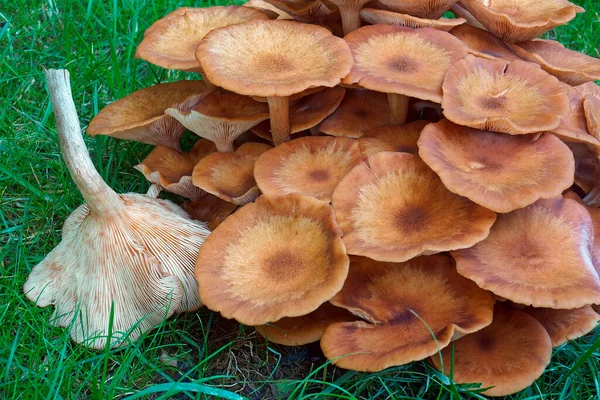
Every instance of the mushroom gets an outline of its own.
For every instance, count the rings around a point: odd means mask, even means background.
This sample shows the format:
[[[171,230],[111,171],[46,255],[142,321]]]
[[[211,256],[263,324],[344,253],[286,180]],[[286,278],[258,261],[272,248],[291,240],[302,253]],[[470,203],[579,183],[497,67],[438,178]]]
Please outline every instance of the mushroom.
[[[422,18],[433,19],[438,19],[455,4],[458,0],[400,0],[402,1],[394,0],[379,0],[382,4],[391,10],[399,13],[408,14]]]
[[[297,21],[312,24],[323,25],[327,16],[336,12],[337,11],[334,6],[329,6],[324,1],[318,0],[265,0],[270,4],[279,10],[290,16]]]
[[[420,134],[423,129],[430,122],[418,120],[401,126],[393,125],[376,127],[367,131],[358,140],[361,153],[365,160],[372,155],[383,151],[398,152],[404,152],[414,154],[418,154],[418,148],[417,144]]]
[[[218,151],[223,152],[233,152],[233,141],[239,136],[262,121],[269,118],[268,105],[256,101],[249,97],[231,93],[213,92],[205,96],[192,110],[179,110],[175,108],[166,109],[165,113],[176,119],[189,130],[215,143]]]
[[[219,225],[206,240],[198,257],[195,274],[199,284],[199,292],[203,303],[213,311],[218,311],[226,318],[233,318],[246,325],[261,325],[288,317],[296,317],[308,314],[335,295],[342,287],[347,275],[349,262],[341,237],[341,232],[335,221],[333,211],[328,204],[313,198],[293,194],[284,196],[262,196],[238,210]]]
[[[458,3],[457,3],[450,7],[450,11],[454,14],[456,18],[464,18],[467,22],[468,25],[482,30],[487,31],[487,29],[468,11]]]
[[[403,125],[406,121],[409,96],[441,103],[443,77],[450,66],[467,55],[468,49],[464,44],[449,33],[430,28],[414,29],[391,25],[372,25],[363,27],[349,34],[345,37],[354,58],[354,65],[351,71],[343,80],[344,84],[357,84],[365,88],[388,94],[392,124]]]
[[[317,130],[328,135],[337,136],[343,136],[353,138],[358,138],[367,130],[374,127],[387,124],[390,113],[386,95],[382,93],[361,89],[347,89],[344,97],[338,108],[328,117],[319,124]]]
[[[237,207],[236,205],[211,194],[206,193],[205,195],[193,201],[184,202],[181,206],[189,215],[192,219],[206,223],[209,230],[213,230],[226,218],[235,211]]]
[[[340,86],[319,91],[302,98],[290,105],[289,111],[290,133],[295,134],[313,128],[330,115],[338,108],[344,97],[346,90]],[[273,139],[271,133],[270,121],[267,120],[252,128],[252,132],[262,138],[272,141]]]
[[[465,23],[467,21],[462,18],[452,18],[428,19],[416,17],[408,14],[404,14],[391,11],[375,9],[373,8],[363,8],[360,12],[360,16],[362,20],[370,24],[388,24],[408,27],[413,28],[422,28],[426,27],[448,32],[455,27]]]
[[[504,214],[499,215],[487,238],[468,249],[457,250],[451,253],[456,261],[458,273],[474,281],[481,287],[516,303],[535,306],[561,309],[581,307],[590,304],[600,303],[600,279],[593,265],[591,251],[594,239],[592,220],[585,208],[575,200],[560,197],[552,199],[542,199],[527,207]]]
[[[332,298],[331,303],[344,308],[368,321],[344,322],[334,323],[326,328],[321,341],[321,347],[326,357],[339,367],[360,371],[379,371],[388,367],[400,365],[423,359],[436,353],[458,337],[477,331],[492,323],[492,316],[494,300],[490,293],[481,289],[475,284],[457,274],[451,258],[445,255],[419,257],[404,263],[383,263],[360,257],[352,257],[348,277],[341,291]]]
[[[528,387],[543,374],[551,359],[552,347],[550,337],[542,325],[523,311],[508,309],[498,303],[495,307],[493,321],[490,325],[476,332],[463,337],[441,351],[442,358],[436,355],[430,358],[433,365],[445,374],[449,374],[456,383],[467,383],[480,382],[485,389],[481,393],[487,396],[504,396],[518,392]]]
[[[270,16],[270,13],[274,13],[277,14],[276,19],[294,19],[290,15],[286,13],[282,10],[263,0],[249,0],[242,5],[242,6],[255,8]],[[273,17],[270,18],[273,19]]]
[[[537,0],[462,0],[461,4],[468,11],[489,31],[505,42],[517,43],[535,38],[557,26],[566,24],[578,14],[586,10],[566,0],[545,0],[541,2]]]
[[[318,341],[320,340],[324,330],[330,325],[334,323],[355,321],[357,318],[344,308],[336,307],[329,302],[325,302],[318,308],[314,311],[306,315],[297,317],[286,317],[274,322],[265,325],[255,326],[256,331],[270,342],[288,346],[299,346]]]
[[[574,309],[563,309],[541,308],[527,307],[522,310],[536,319],[547,331],[552,341],[552,347],[557,347],[565,343],[570,340],[574,340],[585,335],[597,327],[600,317],[590,305]]]
[[[577,89],[563,83],[563,85],[569,98],[570,110],[566,117],[562,119],[558,127],[550,131],[551,132],[566,142],[583,143],[593,148],[600,149],[600,141],[593,136],[589,134],[584,107],[584,99],[582,94]]]
[[[512,43],[511,47],[516,54],[525,60],[539,64],[545,71],[555,76],[560,80],[570,85],[577,86],[592,81],[600,79],[600,60],[566,48],[559,42],[551,40],[538,39],[534,39],[529,41],[519,43],[518,45]]]
[[[171,202],[133,193],[118,195],[103,181],[93,165],[83,140],[66,70],[46,70],[46,77],[55,115],[62,152],[70,174],[86,202],[75,210],[64,223],[61,242],[38,264],[33,268],[24,286],[26,297],[41,307],[55,305],[53,324],[70,328],[70,336],[77,342],[95,348],[113,347],[125,344],[125,339],[134,340],[175,312],[191,311],[201,307],[192,270],[199,248],[209,233],[204,224],[190,220],[185,212]]]
[[[328,0],[333,4],[338,7],[342,19],[343,35],[347,35],[361,26],[359,11],[371,0]]]
[[[600,140],[600,97],[596,97],[591,95],[586,95],[583,102],[584,113],[586,118],[588,133],[592,135],[595,139]]]
[[[449,191],[443,185],[437,176],[416,156],[406,153],[381,152],[373,155],[353,168],[339,183],[332,196],[332,202],[338,222],[344,233],[343,239],[349,254],[366,256],[378,261],[402,262],[422,254],[432,254],[450,250],[469,247],[486,238],[496,218],[495,213]]]
[[[194,168],[192,175],[192,181],[194,185],[224,200],[237,205],[243,205],[254,200],[260,194],[253,175],[254,165],[260,155],[273,147],[266,144],[258,143],[244,143],[234,152],[217,152],[204,157]]]
[[[196,200],[207,193],[193,185],[191,176],[194,168],[198,161],[207,155],[216,151],[214,144],[208,140],[200,139],[189,152],[179,152],[167,147],[161,146],[156,146],[154,150],[138,165],[134,167],[144,175],[148,181],[170,192],[192,200]]]
[[[533,64],[523,61],[488,60],[469,55],[464,59],[454,64],[448,71],[444,80],[442,106],[445,116],[454,123],[479,129],[506,133],[515,135],[533,133],[557,128],[570,111],[569,100],[564,86],[555,78]]]
[[[178,82],[159,84],[136,91],[125,97],[110,104],[103,109],[91,120],[86,132],[92,136],[103,135],[155,145],[160,145],[180,150],[180,138],[186,129],[177,121],[163,112],[166,108],[173,107],[185,111],[193,107],[208,91],[206,84],[201,81],[176,81]]]
[[[261,192],[267,195],[281,195],[296,193],[317,198],[317,199],[329,202],[333,191],[342,178],[361,160],[361,156],[357,140],[342,137],[302,137],[283,144],[263,153],[256,162],[254,169],[254,177]]]
[[[289,96],[317,86],[331,87],[336,86],[349,71],[352,64],[352,56],[344,40],[334,36],[323,27],[282,20],[262,21],[256,20],[215,30],[206,36],[196,51],[196,57],[200,61],[209,80],[214,84],[236,93],[252,96],[268,97],[273,143],[277,145],[290,139],[289,106]]]
[[[454,124],[446,119],[436,123],[430,124],[423,129],[418,143],[420,156],[438,175],[444,184],[450,191],[468,198],[478,204],[496,212],[505,213],[531,204],[541,198],[552,198],[558,196],[572,185],[575,171],[573,154],[569,148],[556,137],[549,134],[543,135],[536,139],[525,135],[513,136],[470,128]]]
[[[207,8],[197,8],[185,7],[177,10],[157,21],[149,28],[142,41],[137,48],[135,56],[163,68],[197,72],[204,76],[201,66],[195,56],[196,49],[206,35],[215,29],[252,20],[269,20],[268,15],[254,8],[237,6],[215,6]]]
[[[512,61],[520,58],[514,54],[510,47],[492,34],[484,30],[469,25],[463,24],[452,29],[450,33],[462,41],[469,48],[469,53],[481,58],[494,59],[502,59],[508,61]]]

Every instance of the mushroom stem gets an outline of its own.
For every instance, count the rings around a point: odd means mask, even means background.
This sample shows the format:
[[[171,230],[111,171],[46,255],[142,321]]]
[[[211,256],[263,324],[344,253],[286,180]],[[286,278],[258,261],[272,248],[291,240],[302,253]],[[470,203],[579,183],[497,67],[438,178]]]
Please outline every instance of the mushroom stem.
[[[162,190],[162,188],[161,186],[156,184],[152,184],[149,188],[146,194],[148,197],[153,198],[158,198],[159,195]]]
[[[218,152],[233,152],[234,150],[233,146],[233,142],[220,141],[216,141],[214,142]]]
[[[392,125],[402,125],[406,123],[408,111],[409,101],[409,97],[401,94],[388,93],[388,101],[390,109],[391,114],[390,116]]]
[[[273,138],[273,142],[275,146],[290,140],[290,130],[291,132],[289,117],[289,97],[283,97],[269,96],[268,101],[270,118],[271,132]]]
[[[124,204],[118,195],[106,184],[93,165],[82,136],[79,120],[72,96],[70,84],[70,76],[67,70],[52,70],[45,70],[46,78],[54,112],[62,154],[72,178],[86,202],[90,211],[107,216],[119,214],[124,211]]]
[[[342,5],[339,9],[341,15],[343,31],[344,35],[346,35],[351,32],[359,28],[360,28],[361,24],[359,10],[349,7],[344,7]]]

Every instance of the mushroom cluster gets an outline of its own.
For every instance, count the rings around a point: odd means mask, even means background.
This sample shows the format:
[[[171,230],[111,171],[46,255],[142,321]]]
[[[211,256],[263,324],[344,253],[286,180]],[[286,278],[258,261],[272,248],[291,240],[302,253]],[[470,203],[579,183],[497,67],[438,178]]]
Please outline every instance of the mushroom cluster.
[[[375,371],[424,359],[459,383],[481,383],[485,395],[498,396],[514,393],[531,385],[549,364],[552,348],[590,332],[600,319],[592,306],[600,304],[600,99],[600,61],[538,36],[573,19],[583,9],[565,0],[374,0],[253,0],[243,6],[177,9],[148,27],[135,55],[157,66],[201,74],[201,79],[157,84],[110,104],[91,121],[87,132],[153,144],[157,147],[136,168],[157,188],[188,198],[181,207],[212,230],[198,251],[194,274],[202,304],[255,329],[270,341],[285,345],[300,345],[320,340],[324,356],[340,367],[358,371]],[[182,151],[180,138],[186,128],[201,137],[190,151]],[[178,228],[164,224],[167,233],[181,239]],[[53,284],[53,263],[42,278]],[[444,18],[450,10],[457,18]],[[156,290],[158,283],[145,281]]]

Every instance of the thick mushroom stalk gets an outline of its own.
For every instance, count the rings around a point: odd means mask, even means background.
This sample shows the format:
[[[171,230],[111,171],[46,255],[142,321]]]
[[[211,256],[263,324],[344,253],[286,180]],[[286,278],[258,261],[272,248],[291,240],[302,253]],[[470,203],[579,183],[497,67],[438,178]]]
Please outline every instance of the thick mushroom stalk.
[[[113,347],[124,344],[126,339],[133,340],[174,313],[193,310],[201,306],[197,293],[197,285],[193,277],[193,268],[200,246],[209,233],[203,224],[190,220],[185,212],[171,202],[133,193],[119,195],[109,188],[94,168],[84,143],[70,89],[68,72],[64,70],[51,70],[46,73],[57,124],[61,146],[68,169],[87,203],[77,208],[64,223],[61,241],[44,260],[34,267],[23,288],[27,297],[41,307],[55,305],[55,312],[51,322],[58,326],[69,327],[71,336],[75,341],[94,348]]]
[[[271,131],[273,142],[275,146],[290,140],[290,136],[291,130],[289,112],[289,97],[278,97],[272,96],[268,98],[269,111],[270,117]]]

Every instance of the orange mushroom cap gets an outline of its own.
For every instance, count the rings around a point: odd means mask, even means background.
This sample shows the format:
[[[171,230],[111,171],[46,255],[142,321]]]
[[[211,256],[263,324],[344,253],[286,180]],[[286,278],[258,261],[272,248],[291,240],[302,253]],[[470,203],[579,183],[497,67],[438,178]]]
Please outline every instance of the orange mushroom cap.
[[[574,86],[600,79],[600,59],[594,58],[578,52],[568,49],[558,41],[539,39],[533,39],[533,40],[522,42],[517,45],[513,44],[511,47],[517,55],[525,60],[539,64],[544,70],[566,83]]]
[[[418,154],[418,149],[417,142],[421,132],[426,125],[430,122],[418,120],[401,126],[396,125],[382,126],[376,127],[366,131],[364,135],[360,137],[358,141],[361,153],[365,160],[372,155],[383,151],[394,152],[405,152],[413,154]]]
[[[592,147],[600,149],[600,141],[590,134],[588,131],[587,121],[584,108],[584,98],[578,89],[565,84],[562,86],[566,88],[570,104],[570,111],[568,115],[562,119],[558,127],[550,131],[551,132],[566,142],[583,143]]]
[[[600,317],[590,305],[574,309],[559,309],[526,307],[522,310],[536,319],[547,331],[551,339],[553,347],[557,347],[565,343],[570,340],[574,340],[588,333],[597,327]]]
[[[557,26],[566,24],[580,12],[584,12],[584,9],[566,0],[462,0],[461,4],[482,24],[493,34],[506,42],[521,42],[535,38]]]
[[[257,332],[271,342],[288,346],[298,346],[314,342],[320,340],[324,330],[333,323],[354,321],[358,319],[349,312],[343,308],[333,306],[330,302],[326,302],[314,311],[306,315],[297,317],[285,317],[275,322],[255,327]]]
[[[434,19],[438,19],[458,1],[456,0],[379,0],[380,2],[391,10],[397,12],[411,15],[423,18]]]
[[[269,119],[269,109],[265,103],[258,102],[249,97],[231,93],[213,91],[198,102],[192,110],[179,110],[175,108],[166,109],[165,113],[176,119],[187,128],[199,136],[214,142],[220,152],[233,151],[233,141],[239,136],[262,121]]]
[[[338,108],[344,97],[346,89],[341,87],[334,87],[319,91],[302,98],[290,106],[289,110],[290,130],[291,134],[297,133],[312,128],[329,116]],[[272,141],[270,121],[267,119],[250,130],[260,137]]]
[[[493,322],[488,326],[477,332],[465,336],[442,350],[442,360],[436,355],[432,356],[430,360],[437,369],[447,374],[451,371],[453,380],[457,383],[471,383],[480,382],[483,388],[489,388],[481,393],[488,396],[502,396],[512,394],[520,391],[531,385],[537,378],[541,376],[550,362],[552,351],[552,347],[550,337],[542,325],[529,315],[521,311],[508,309],[497,303],[494,312]]]
[[[419,155],[440,177],[445,186],[451,191],[465,197],[493,211],[505,213],[531,204],[541,198],[550,198],[558,196],[573,184],[574,174],[574,158],[570,149],[555,136],[548,134],[535,139],[524,135],[514,136],[474,129],[454,124],[446,119],[437,123],[428,125],[423,131],[419,140]]]
[[[422,254],[431,254],[471,246],[485,238],[496,217],[495,213],[449,191],[443,185],[437,176],[416,156],[405,153],[382,152],[368,157],[368,164],[363,162],[354,167],[341,181],[332,195],[332,203],[336,213],[336,218],[344,233],[343,239],[349,254],[362,255],[380,261],[401,262]]]
[[[406,14],[372,8],[363,8],[360,12],[360,16],[362,20],[370,24],[387,24],[410,27],[411,28],[434,28],[439,30],[448,32],[455,27],[465,23],[467,21],[462,18],[451,18],[429,19],[421,18]]]
[[[189,152],[179,152],[167,147],[161,146],[156,146],[154,150],[138,165],[134,167],[144,175],[148,181],[161,187],[168,191],[190,199],[195,200],[207,193],[193,185],[191,176],[194,168],[198,161],[207,155],[216,151],[214,144],[208,140],[200,139]]]
[[[259,10],[248,7],[234,6],[215,6],[207,8],[195,8],[185,7],[168,14],[162,19],[155,22],[147,31],[142,41],[138,46],[136,52],[136,58],[140,58],[164,68],[188,71],[201,72],[202,70],[195,56],[196,49],[206,35],[214,29],[255,19],[269,20],[268,16]]]
[[[182,110],[190,110],[208,91],[206,84],[201,81],[176,81],[178,82],[159,84],[133,92],[127,96],[110,104],[103,109],[91,120],[86,132],[93,136],[100,134],[122,139],[136,141],[149,144],[166,146],[180,151],[180,138],[186,129],[178,121],[164,113],[165,109],[172,107]]]
[[[468,249],[457,250],[451,253],[457,263],[458,272],[468,278],[475,281],[479,286],[516,303],[560,309],[581,307],[589,304],[600,303],[600,278],[594,268],[591,251],[594,239],[592,220],[585,207],[574,200],[560,197],[553,199],[542,199],[527,207],[504,214],[499,215],[487,238]]]
[[[205,195],[191,202],[185,202],[181,205],[182,209],[188,213],[191,219],[207,223],[208,229],[212,231],[226,218],[236,210],[237,206],[234,204],[221,199],[219,197],[206,193]]]
[[[341,291],[331,300],[332,304],[345,308],[368,321],[334,323],[326,328],[320,343],[326,357],[339,367],[360,371],[379,371],[387,367],[399,365],[426,358],[449,344],[451,340],[483,328],[491,323],[494,301],[490,293],[481,289],[475,284],[457,274],[451,258],[446,255],[418,257],[405,263],[383,263],[360,257],[352,257],[348,277]]]
[[[348,73],[352,64],[352,58],[347,45],[343,40],[332,35],[327,29],[318,26],[282,20],[256,20],[238,24],[215,30],[206,36],[195,52],[209,81],[216,85],[236,93],[253,96],[289,96],[309,88],[318,86],[333,87]]]
[[[596,97],[591,95],[586,95],[584,99],[583,106],[587,124],[587,129],[591,136],[598,140],[600,139],[600,97]]]
[[[464,44],[449,33],[430,28],[414,29],[391,25],[373,25],[363,27],[352,32],[345,37],[354,58],[354,66],[342,82],[349,85],[356,83],[362,87],[381,92],[399,94],[437,102],[441,102],[444,75],[450,66],[467,55],[468,49]]]
[[[347,275],[349,262],[341,237],[341,231],[335,221],[333,211],[327,203],[313,198],[293,194],[285,196],[261,196],[253,203],[248,204],[230,216],[216,228],[204,243],[198,257],[195,274],[199,284],[199,293],[204,305],[211,309],[247,325],[261,325],[287,317],[302,316],[315,310],[340,290]]]
[[[523,61],[488,60],[469,55],[464,59],[454,64],[448,71],[444,80],[442,106],[445,116],[454,123],[480,129],[511,134],[528,134],[557,128],[570,111],[569,100],[564,86],[555,78],[533,64]]]
[[[367,130],[374,127],[387,124],[389,120],[390,111],[386,94],[362,89],[348,89],[342,101],[337,109],[328,117],[322,121],[318,127],[319,131],[329,135],[356,138],[361,136]]]
[[[254,176],[260,190],[266,195],[283,195],[293,193],[297,193],[329,202],[334,189],[342,178],[361,160],[361,156],[357,140],[342,137],[322,137],[303,137],[282,144],[262,154],[255,163]]]
[[[266,144],[258,143],[244,143],[234,152],[217,152],[204,157],[195,167],[192,174],[192,181],[194,185],[222,199],[237,205],[243,205],[254,200],[260,194],[253,175],[254,165],[260,155],[273,147]]]
[[[462,41],[468,48],[470,53],[478,57],[490,59],[501,59],[511,61],[520,58],[514,54],[510,47],[492,34],[486,31],[470,25],[463,24],[452,29],[450,33]]]

